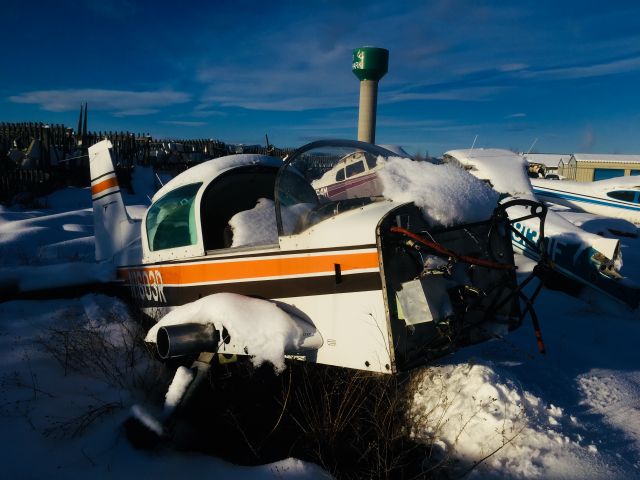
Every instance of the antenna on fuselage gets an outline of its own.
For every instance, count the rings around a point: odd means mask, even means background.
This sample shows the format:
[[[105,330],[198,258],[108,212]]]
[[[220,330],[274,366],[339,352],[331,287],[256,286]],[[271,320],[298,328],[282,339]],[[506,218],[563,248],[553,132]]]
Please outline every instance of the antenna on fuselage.
[[[538,140],[538,138],[536,137],[530,147],[526,154],[527,155],[529,154]]]
[[[164,184],[160,178],[157,172],[155,174],[156,178],[158,181],[161,187],[164,187]]]

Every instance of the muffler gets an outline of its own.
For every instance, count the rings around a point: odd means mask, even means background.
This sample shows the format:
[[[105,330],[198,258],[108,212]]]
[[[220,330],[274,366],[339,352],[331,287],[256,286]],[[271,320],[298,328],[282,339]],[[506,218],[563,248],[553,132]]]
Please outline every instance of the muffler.
[[[196,355],[202,352],[217,352],[220,341],[220,333],[213,324],[186,323],[177,325],[163,326],[158,331],[156,341],[157,351],[160,357],[164,360],[171,358],[188,355]]]

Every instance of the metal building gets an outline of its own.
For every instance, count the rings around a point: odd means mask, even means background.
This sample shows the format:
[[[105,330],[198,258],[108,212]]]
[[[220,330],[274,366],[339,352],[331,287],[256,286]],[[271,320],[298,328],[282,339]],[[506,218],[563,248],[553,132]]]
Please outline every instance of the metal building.
[[[640,155],[604,154],[585,154],[577,153],[572,155],[567,162],[561,161],[558,168],[558,174],[563,176],[570,180],[582,182],[587,182],[607,179],[621,176],[640,175]]]

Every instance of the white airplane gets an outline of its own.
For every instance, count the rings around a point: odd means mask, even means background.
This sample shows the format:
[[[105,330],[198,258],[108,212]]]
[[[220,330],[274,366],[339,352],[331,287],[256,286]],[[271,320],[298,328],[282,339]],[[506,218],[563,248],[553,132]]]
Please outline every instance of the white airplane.
[[[356,196],[373,196],[380,195],[382,188],[376,173],[383,167],[382,162],[378,162],[376,155],[372,155],[362,151],[356,151],[345,156],[318,179],[311,182],[318,195],[336,200],[345,199]]]
[[[633,308],[637,308],[640,301],[640,288],[628,280],[623,278],[619,271],[621,255],[618,240],[604,237],[583,230],[571,223],[556,212],[549,210],[546,214],[546,220],[542,227],[539,221],[531,216],[534,212],[518,206],[507,209],[512,220],[517,217],[523,219],[515,223],[516,231],[512,236],[513,246],[516,251],[537,260],[541,259],[538,240],[545,237],[545,249],[549,268],[581,284],[589,286],[618,300]],[[513,199],[535,200],[534,190],[527,172],[527,163],[522,157],[508,150],[480,149],[455,150],[446,152],[442,158],[446,161],[458,164],[479,178],[491,183],[492,187],[505,196],[503,203]],[[554,185],[565,182],[553,181],[547,181]]]
[[[491,241],[505,250],[511,240],[491,226],[491,218],[479,225],[444,228],[427,225],[415,205],[394,203],[379,196],[354,195],[337,200],[318,196],[311,184],[347,155],[396,156],[382,147],[354,141],[320,141],[301,148],[283,163],[279,158],[257,155],[232,155],[207,161],[182,173],[166,184],[154,196],[142,222],[129,219],[118,186],[107,140],[92,146],[89,151],[92,182],[97,262],[112,262],[120,282],[148,316],[168,313],[172,308],[221,291],[274,300],[284,309],[295,313],[313,344],[309,350],[290,352],[316,362],[383,373],[394,373],[417,361],[444,353],[443,342],[452,345],[480,339],[482,335],[476,325],[496,298],[510,295],[515,287],[510,248],[494,259],[488,245]],[[478,263],[487,262],[494,268],[482,268],[469,284],[426,272],[413,236],[424,236],[428,230],[430,239],[461,256],[477,251]],[[426,308],[424,318],[408,318],[401,303],[406,299],[424,306],[435,304],[427,288],[415,288],[416,277],[431,284],[443,282],[437,290],[442,309]],[[498,312],[489,312],[488,321],[512,328],[520,323],[515,299]],[[445,291],[483,289],[494,282],[506,282],[508,287],[495,290],[481,303]],[[218,353],[246,354],[242,339],[234,339]],[[491,237],[482,249],[464,232],[471,228]],[[446,322],[462,330],[454,338],[437,332]],[[466,302],[472,302],[478,313],[464,312]],[[406,337],[405,330],[409,322],[417,333]]]
[[[533,191],[538,198],[546,202],[563,205],[594,214],[623,219],[638,224],[640,223],[640,177],[632,176],[625,176],[591,182],[558,181],[541,179],[531,179]]]
[[[260,155],[232,155],[211,160],[185,171],[163,186],[155,195],[142,221],[135,222],[128,217],[114,170],[108,139],[89,148],[97,262],[112,264],[122,287],[147,315],[159,318],[177,307],[217,293],[236,294],[268,300],[292,317],[294,329],[303,331],[303,343],[287,345],[285,353],[295,359],[386,374],[407,370],[462,346],[478,342],[520,326],[522,320],[507,216],[500,210],[486,221],[445,227],[427,222],[415,204],[394,202],[367,192],[348,190],[337,199],[319,195],[311,185],[337,166],[373,158],[383,159],[397,155],[376,145],[353,141],[319,141],[300,148],[286,160]],[[250,356],[253,345],[233,328],[234,318],[225,318],[212,325],[191,324],[158,328],[156,342],[161,358],[201,354],[195,366],[200,373],[223,355]]]

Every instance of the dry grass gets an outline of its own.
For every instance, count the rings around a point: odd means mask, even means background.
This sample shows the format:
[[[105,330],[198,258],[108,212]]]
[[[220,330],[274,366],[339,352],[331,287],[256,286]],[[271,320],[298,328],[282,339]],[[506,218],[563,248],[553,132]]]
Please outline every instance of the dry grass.
[[[174,446],[200,449],[238,463],[258,464],[292,456],[316,463],[337,478],[453,478],[464,476],[513,440],[521,431],[496,432],[502,439],[497,448],[472,464],[457,462],[455,447],[442,449],[441,432],[447,421],[447,412],[453,401],[444,383],[435,381],[432,388],[441,390],[437,407],[417,413],[411,407],[414,396],[423,381],[424,370],[394,376],[292,361],[284,373],[276,377],[269,365],[256,370],[246,361],[228,366],[216,365],[212,368],[210,389],[184,411],[185,422],[191,424],[186,430],[181,425]],[[96,325],[77,315],[62,319],[41,338],[40,344],[61,366],[66,373],[75,372],[102,380],[115,387],[131,392],[144,403],[161,404],[171,371],[156,360],[143,341],[145,328],[105,308],[100,322]],[[127,407],[123,403],[95,399],[74,417],[54,420],[43,433],[47,435],[72,437],[82,435],[96,420]],[[430,437],[415,438],[411,429],[427,422],[430,426]],[[471,412],[458,437],[482,409]]]
[[[145,331],[138,322],[132,321],[130,315],[123,315],[122,305],[118,303],[118,308],[111,307],[101,308],[93,312],[93,317],[97,312],[100,318],[96,319],[71,311],[59,316],[51,327],[37,341],[40,348],[50,355],[63,368],[65,377],[75,373],[103,382],[136,398],[143,402],[158,402],[164,394],[164,387],[170,378],[165,368],[155,360],[154,355],[143,341]],[[50,425],[41,432],[47,436],[75,437],[84,433],[89,426],[102,417],[127,408],[125,401],[106,401],[87,391],[84,399],[69,399],[76,402],[81,406],[78,414],[67,418],[50,418]]]
[[[297,431],[298,436],[294,451],[296,456],[316,462],[337,478],[404,478],[421,477],[424,469],[423,462],[427,453],[426,446],[415,442],[411,439],[405,414],[409,411],[411,378],[407,376],[395,376],[310,364],[297,364],[289,365],[293,372],[291,376],[293,384],[287,406],[288,421]]]

